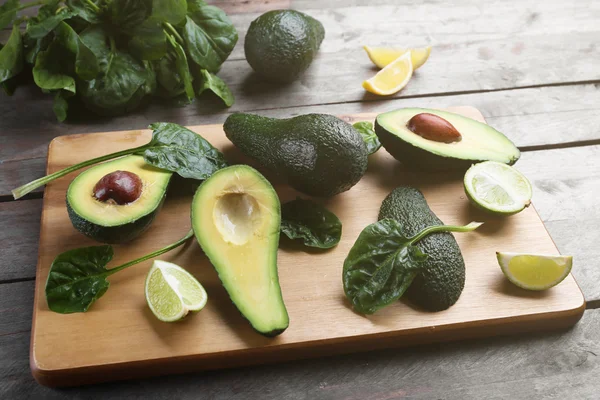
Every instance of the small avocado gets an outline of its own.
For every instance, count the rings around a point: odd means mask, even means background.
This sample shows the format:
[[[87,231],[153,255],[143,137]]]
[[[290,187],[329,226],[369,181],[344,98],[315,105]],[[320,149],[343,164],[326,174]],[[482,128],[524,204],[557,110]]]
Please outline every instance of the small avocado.
[[[410,286],[405,295],[413,303],[429,311],[439,311],[447,309],[457,301],[462,292],[465,282],[465,264],[459,246],[451,233],[447,232],[434,233],[421,240],[415,245],[428,256],[421,270]],[[393,190],[384,200],[380,208],[379,219],[391,218],[401,223],[405,234],[411,237],[415,235],[426,227],[444,224],[429,207],[422,193],[417,188],[401,186]]]
[[[375,131],[385,149],[395,158],[407,166],[427,170],[465,170],[475,163],[490,160],[512,165],[520,158],[520,151],[506,136],[488,125],[464,116],[449,112],[431,109],[411,108],[405,108],[384,113],[378,115],[375,122]]]
[[[261,15],[251,23],[246,35],[244,48],[246,59],[254,70],[265,79],[276,82],[290,82],[296,80],[309,66],[313,60],[324,38],[325,32],[323,25],[317,20],[306,14],[293,10],[274,10]]]
[[[289,326],[289,319],[280,288],[277,267],[277,254],[280,231],[281,212],[279,199],[271,184],[258,172],[249,166],[237,165],[219,170],[200,185],[193,199],[191,215],[193,229],[198,242],[216,270],[222,283],[234,304],[257,332],[269,337],[281,334]]]
[[[138,236],[148,228],[161,208],[172,173],[148,165],[142,156],[131,155],[96,165],[79,174],[71,183],[67,191],[66,201],[68,214],[74,227],[87,236],[97,241],[105,243],[125,243]]]
[[[285,177],[290,185],[301,192],[312,196],[329,197],[350,189],[360,180],[366,171],[368,154],[366,147],[359,132],[349,124],[336,117],[325,114],[308,114],[286,119],[269,118],[251,114],[237,113],[228,117],[224,125],[226,135],[244,154],[257,160],[265,167]]]

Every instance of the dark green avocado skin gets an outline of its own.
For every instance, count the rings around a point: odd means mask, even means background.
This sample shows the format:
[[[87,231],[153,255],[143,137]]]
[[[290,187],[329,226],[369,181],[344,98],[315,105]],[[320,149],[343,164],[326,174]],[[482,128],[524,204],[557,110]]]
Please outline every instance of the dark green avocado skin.
[[[141,234],[148,229],[155,218],[158,214],[166,197],[166,192],[159,204],[152,212],[133,222],[119,226],[107,227],[101,226],[85,219],[75,212],[69,203],[68,198],[66,202],[67,211],[73,225],[78,231],[91,238],[99,242],[111,244],[117,244],[129,242]]]
[[[383,147],[396,159],[404,164],[407,168],[431,171],[441,171],[445,170],[462,171],[466,171],[471,165],[488,160],[474,160],[476,159],[465,160],[437,155],[413,145],[401,139],[381,126],[376,119],[374,125],[375,131]],[[519,159],[514,159],[508,165],[512,165]]]
[[[462,292],[465,282],[465,264],[459,247],[451,232],[433,233],[415,244],[420,250],[428,255],[422,270],[415,278],[405,295],[409,300],[418,306],[430,311],[439,311],[447,309],[457,301]],[[400,222],[408,236],[413,236],[426,227],[444,224],[441,220],[432,212],[421,192],[417,188],[401,186],[393,190],[384,200],[380,209],[379,219],[391,218]]]
[[[246,35],[244,48],[246,58],[253,70],[266,80],[277,82],[290,82],[296,80],[309,66],[313,60],[325,36],[325,31],[323,26],[320,22],[306,14],[293,10],[274,10],[261,15],[252,22]]]
[[[228,117],[224,125],[226,136],[246,155],[255,159],[266,168],[286,178],[288,183],[299,191],[312,196],[329,197],[348,190],[360,180],[366,171],[368,154],[361,136],[351,125],[334,116],[325,114],[308,114],[286,119],[274,119],[251,114],[237,113]]]

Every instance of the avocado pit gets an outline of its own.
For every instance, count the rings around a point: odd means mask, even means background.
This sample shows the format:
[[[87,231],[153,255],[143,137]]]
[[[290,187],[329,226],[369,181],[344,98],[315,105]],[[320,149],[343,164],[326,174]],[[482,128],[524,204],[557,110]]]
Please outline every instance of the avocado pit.
[[[452,124],[443,118],[431,113],[420,113],[413,116],[407,123],[407,128],[414,133],[426,139],[443,143],[452,143],[462,140],[462,136]]]
[[[99,201],[111,204],[123,205],[134,202],[141,196],[143,185],[142,181],[139,176],[132,172],[117,170],[102,177],[95,185],[93,191],[93,196]]]

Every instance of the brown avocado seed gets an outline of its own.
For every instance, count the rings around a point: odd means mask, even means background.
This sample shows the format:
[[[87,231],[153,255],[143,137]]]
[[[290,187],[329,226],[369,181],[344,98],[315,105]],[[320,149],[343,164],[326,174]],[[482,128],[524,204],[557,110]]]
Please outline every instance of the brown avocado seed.
[[[143,184],[139,176],[131,172],[118,170],[104,176],[95,184],[93,191],[93,195],[98,201],[109,203],[114,203],[118,205],[122,205],[130,203],[138,199],[142,192]]]
[[[460,141],[463,137],[452,124],[443,118],[431,113],[421,113],[413,116],[407,123],[407,128],[414,133],[426,139],[443,143],[451,143]]]

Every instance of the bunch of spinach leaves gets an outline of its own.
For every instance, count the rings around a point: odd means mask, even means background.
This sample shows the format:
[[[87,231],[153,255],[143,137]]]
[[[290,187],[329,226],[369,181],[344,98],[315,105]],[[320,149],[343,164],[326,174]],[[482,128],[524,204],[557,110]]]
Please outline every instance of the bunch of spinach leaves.
[[[18,0],[7,0],[0,8],[0,29],[14,25],[6,44],[0,44],[0,85],[9,96],[15,89],[16,76],[32,72],[35,83],[43,92],[54,95],[54,110],[58,120],[65,121],[70,99],[78,98],[88,108],[99,115],[116,115],[131,111],[153,96],[167,99],[176,104],[188,104],[206,90],[213,91],[229,108],[235,99],[226,84],[215,75],[238,41],[237,31],[224,11],[201,0],[42,0],[23,4]],[[32,6],[41,6],[35,17],[18,16],[19,11]],[[20,28],[23,23],[25,27],[23,34]]]

